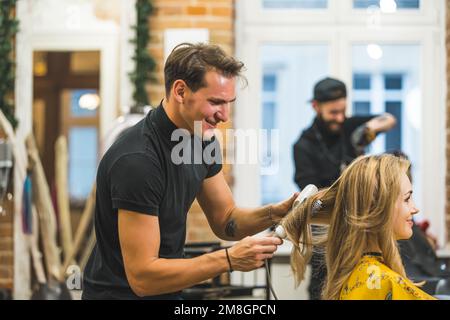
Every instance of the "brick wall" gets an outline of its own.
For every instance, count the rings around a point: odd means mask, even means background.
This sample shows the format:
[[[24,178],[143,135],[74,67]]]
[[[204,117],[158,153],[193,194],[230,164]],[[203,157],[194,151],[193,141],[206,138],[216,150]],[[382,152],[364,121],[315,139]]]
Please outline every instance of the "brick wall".
[[[13,269],[14,271],[13,255],[14,250],[13,243],[13,226],[14,209],[12,197],[5,195],[4,199],[0,199],[0,205],[4,209],[0,213],[0,290],[13,290]],[[0,131],[0,138],[4,139],[6,136],[3,131]],[[12,184],[9,182],[9,188],[12,189]],[[12,170],[11,170],[10,180],[13,176]],[[15,15],[15,9],[12,14]],[[9,189],[7,194],[11,192]]]
[[[13,208],[12,201],[9,201],[5,196],[5,201],[1,204],[3,208],[3,213],[0,213],[0,289],[7,289],[12,290],[13,284]]]
[[[447,18],[446,21],[446,40],[447,62],[447,85],[448,89],[447,98],[447,144],[446,152],[447,164],[447,172],[446,183],[447,187],[446,194],[447,195],[446,208],[447,218],[446,216],[447,226],[447,234],[448,236],[447,241],[450,241],[450,179],[450,1],[446,1]]]
[[[164,42],[164,30],[170,28],[205,28],[209,29],[210,43],[218,44],[228,53],[233,54],[234,50],[234,0],[153,0],[155,11],[149,22],[150,26],[151,39],[149,46],[149,52],[157,61],[157,67],[155,73],[155,82],[149,83],[147,88],[151,99],[150,103],[154,106],[158,105],[160,101],[165,95],[163,76]],[[206,219],[196,201],[189,212],[188,219],[187,241],[213,241],[217,239],[211,231]],[[228,166],[224,166],[224,172],[227,180],[230,185],[232,180],[231,173],[231,168]],[[232,128],[232,123],[230,121],[221,127],[221,129]]]

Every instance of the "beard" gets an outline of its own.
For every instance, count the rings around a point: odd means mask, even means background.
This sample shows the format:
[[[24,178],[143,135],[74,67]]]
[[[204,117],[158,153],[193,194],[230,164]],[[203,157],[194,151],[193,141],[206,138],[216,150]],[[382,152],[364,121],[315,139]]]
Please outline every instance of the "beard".
[[[342,132],[343,126],[343,124],[333,120],[329,121],[324,120],[324,119],[321,114],[318,114],[317,118],[318,120],[319,126],[329,135],[333,136],[338,135]]]

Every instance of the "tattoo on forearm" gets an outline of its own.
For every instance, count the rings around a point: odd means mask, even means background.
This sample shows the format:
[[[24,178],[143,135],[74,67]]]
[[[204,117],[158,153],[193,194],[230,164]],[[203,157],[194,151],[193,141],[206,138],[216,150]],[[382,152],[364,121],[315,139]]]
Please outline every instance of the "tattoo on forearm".
[[[227,224],[225,230],[225,234],[229,237],[234,238],[236,233],[236,229],[237,227],[236,223],[232,218]]]
[[[386,115],[382,115],[378,117],[377,116],[377,121],[382,122],[384,122],[388,120],[390,118]]]

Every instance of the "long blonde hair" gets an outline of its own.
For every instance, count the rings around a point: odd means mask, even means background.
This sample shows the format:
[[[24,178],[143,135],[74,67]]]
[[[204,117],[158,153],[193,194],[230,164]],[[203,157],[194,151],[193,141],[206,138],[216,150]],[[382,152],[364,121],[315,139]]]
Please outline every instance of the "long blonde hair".
[[[400,192],[400,184],[401,174],[406,172],[411,164],[407,160],[391,155],[380,156],[364,156],[357,159],[343,172],[341,176],[331,187],[324,189],[293,210],[281,223],[285,229],[288,238],[294,245],[291,257],[291,267],[294,274],[296,286],[303,280],[307,264],[311,257],[313,248],[323,248],[325,252],[327,271],[327,279],[322,292],[323,299],[332,300],[337,300],[344,285],[366,251],[369,244],[377,244],[381,251],[385,265],[406,278],[405,272],[397,245],[393,230],[393,223],[395,203]],[[319,224],[326,225],[325,233],[312,236],[311,224]],[[321,203],[320,209],[313,212],[313,207],[319,199]]]

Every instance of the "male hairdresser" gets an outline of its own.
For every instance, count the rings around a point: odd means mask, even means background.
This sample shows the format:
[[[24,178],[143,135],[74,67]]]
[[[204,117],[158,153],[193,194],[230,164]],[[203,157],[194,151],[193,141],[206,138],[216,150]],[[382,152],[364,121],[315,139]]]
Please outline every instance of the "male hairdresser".
[[[185,43],[176,47],[167,59],[164,70],[166,94],[159,106],[148,113],[145,119],[129,129],[110,147],[99,164],[97,176],[97,188],[95,218],[95,227],[97,242],[86,267],[84,277],[83,299],[180,299],[182,290],[229,271],[249,271],[263,266],[265,259],[271,258],[282,241],[275,237],[248,237],[264,230],[280,221],[290,209],[296,195],[283,202],[254,209],[244,209],[236,206],[223,174],[221,161],[214,156],[203,158],[209,149],[221,151],[213,132],[219,124],[229,119],[231,105],[236,99],[236,79],[240,77],[243,64],[215,45]],[[186,260],[183,252],[186,234],[186,222],[188,211],[195,199],[199,202],[214,233],[221,239],[238,242],[229,249],[221,250]],[[191,137],[184,146],[182,158],[178,150],[183,137]]]

